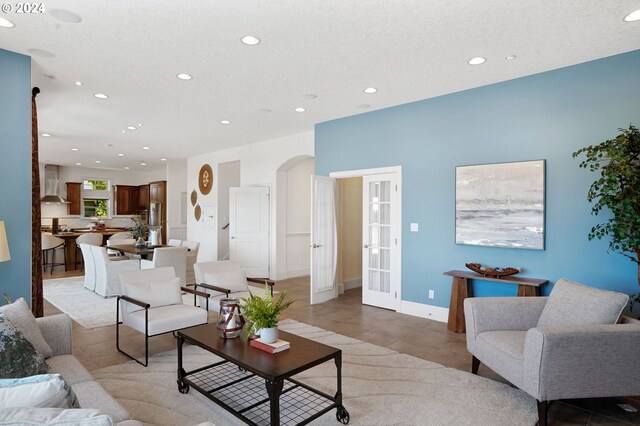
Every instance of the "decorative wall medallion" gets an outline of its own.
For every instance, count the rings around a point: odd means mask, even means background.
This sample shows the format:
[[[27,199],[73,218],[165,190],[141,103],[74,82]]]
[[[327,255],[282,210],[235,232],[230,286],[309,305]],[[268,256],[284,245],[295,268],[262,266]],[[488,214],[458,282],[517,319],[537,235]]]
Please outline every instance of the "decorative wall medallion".
[[[194,212],[194,216],[197,222],[198,221],[199,221],[202,213],[201,208],[199,204],[195,206]]]
[[[214,177],[212,169],[210,165],[204,164],[201,168],[199,174],[199,178],[198,180],[200,192],[204,195],[206,195],[210,192],[214,182]]]
[[[190,197],[192,206],[195,206],[197,201],[198,196],[197,195],[197,191],[194,189],[191,193]]]

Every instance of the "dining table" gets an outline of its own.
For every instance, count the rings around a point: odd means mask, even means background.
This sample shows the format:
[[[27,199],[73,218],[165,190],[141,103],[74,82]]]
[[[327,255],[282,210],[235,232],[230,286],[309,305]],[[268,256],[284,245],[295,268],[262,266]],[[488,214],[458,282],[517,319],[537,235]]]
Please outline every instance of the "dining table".
[[[168,245],[149,245],[142,247],[138,247],[134,244],[119,244],[117,245],[109,245],[108,248],[119,252],[124,255],[128,254],[132,255],[136,255],[143,259],[148,259],[148,257],[153,255],[154,249],[157,248],[172,247]]]

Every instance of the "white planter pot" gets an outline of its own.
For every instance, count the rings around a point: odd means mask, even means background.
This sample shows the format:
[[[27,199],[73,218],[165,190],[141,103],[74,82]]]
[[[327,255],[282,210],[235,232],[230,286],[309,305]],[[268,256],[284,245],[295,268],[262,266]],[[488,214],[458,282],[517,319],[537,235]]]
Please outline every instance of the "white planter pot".
[[[275,343],[278,339],[278,331],[277,327],[272,327],[270,328],[264,328],[260,330],[260,339],[265,343]]]

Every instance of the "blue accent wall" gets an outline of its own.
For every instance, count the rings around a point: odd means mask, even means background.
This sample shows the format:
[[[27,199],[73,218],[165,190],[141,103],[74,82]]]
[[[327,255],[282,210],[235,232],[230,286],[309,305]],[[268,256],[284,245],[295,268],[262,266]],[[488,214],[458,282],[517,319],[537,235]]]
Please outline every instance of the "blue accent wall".
[[[0,305],[4,303],[1,293],[5,292],[14,300],[19,297],[24,297],[31,305],[31,90],[31,61],[30,57],[0,49],[0,220],[4,220],[12,260],[0,263]]]
[[[494,266],[518,266],[524,268],[522,275],[548,279],[552,283],[563,277],[597,287],[629,293],[638,292],[637,265],[620,254],[607,252],[608,241],[587,241],[588,230],[605,218],[590,216],[591,206],[586,200],[587,189],[597,176],[578,167],[579,160],[571,158],[573,151],[614,137],[631,123],[640,127],[640,50],[505,82],[319,124],[315,133],[315,170],[317,175],[327,175],[331,172],[401,165],[403,169],[402,242],[402,300],[448,307],[452,279],[441,274],[449,269],[464,269],[465,262],[478,262]],[[546,159],[546,249],[542,251],[455,245],[455,166],[462,165],[531,160]],[[516,295],[516,286],[475,281],[474,295]],[[420,223],[420,233],[409,233],[410,222]],[[427,299],[428,288],[435,290],[435,300]],[[543,294],[549,294],[550,285],[543,287]]]

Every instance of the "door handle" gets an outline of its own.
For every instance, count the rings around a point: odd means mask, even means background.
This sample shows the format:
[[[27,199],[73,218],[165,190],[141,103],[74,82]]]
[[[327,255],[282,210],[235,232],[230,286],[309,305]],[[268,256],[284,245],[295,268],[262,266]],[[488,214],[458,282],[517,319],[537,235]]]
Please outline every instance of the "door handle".
[[[314,244],[313,244],[309,247],[313,248],[317,248],[322,247],[322,245]]]
[[[375,245],[365,244],[363,247],[367,249],[370,248],[377,248],[377,246]]]
[[[233,236],[231,236],[230,239],[235,239],[235,237]]]

